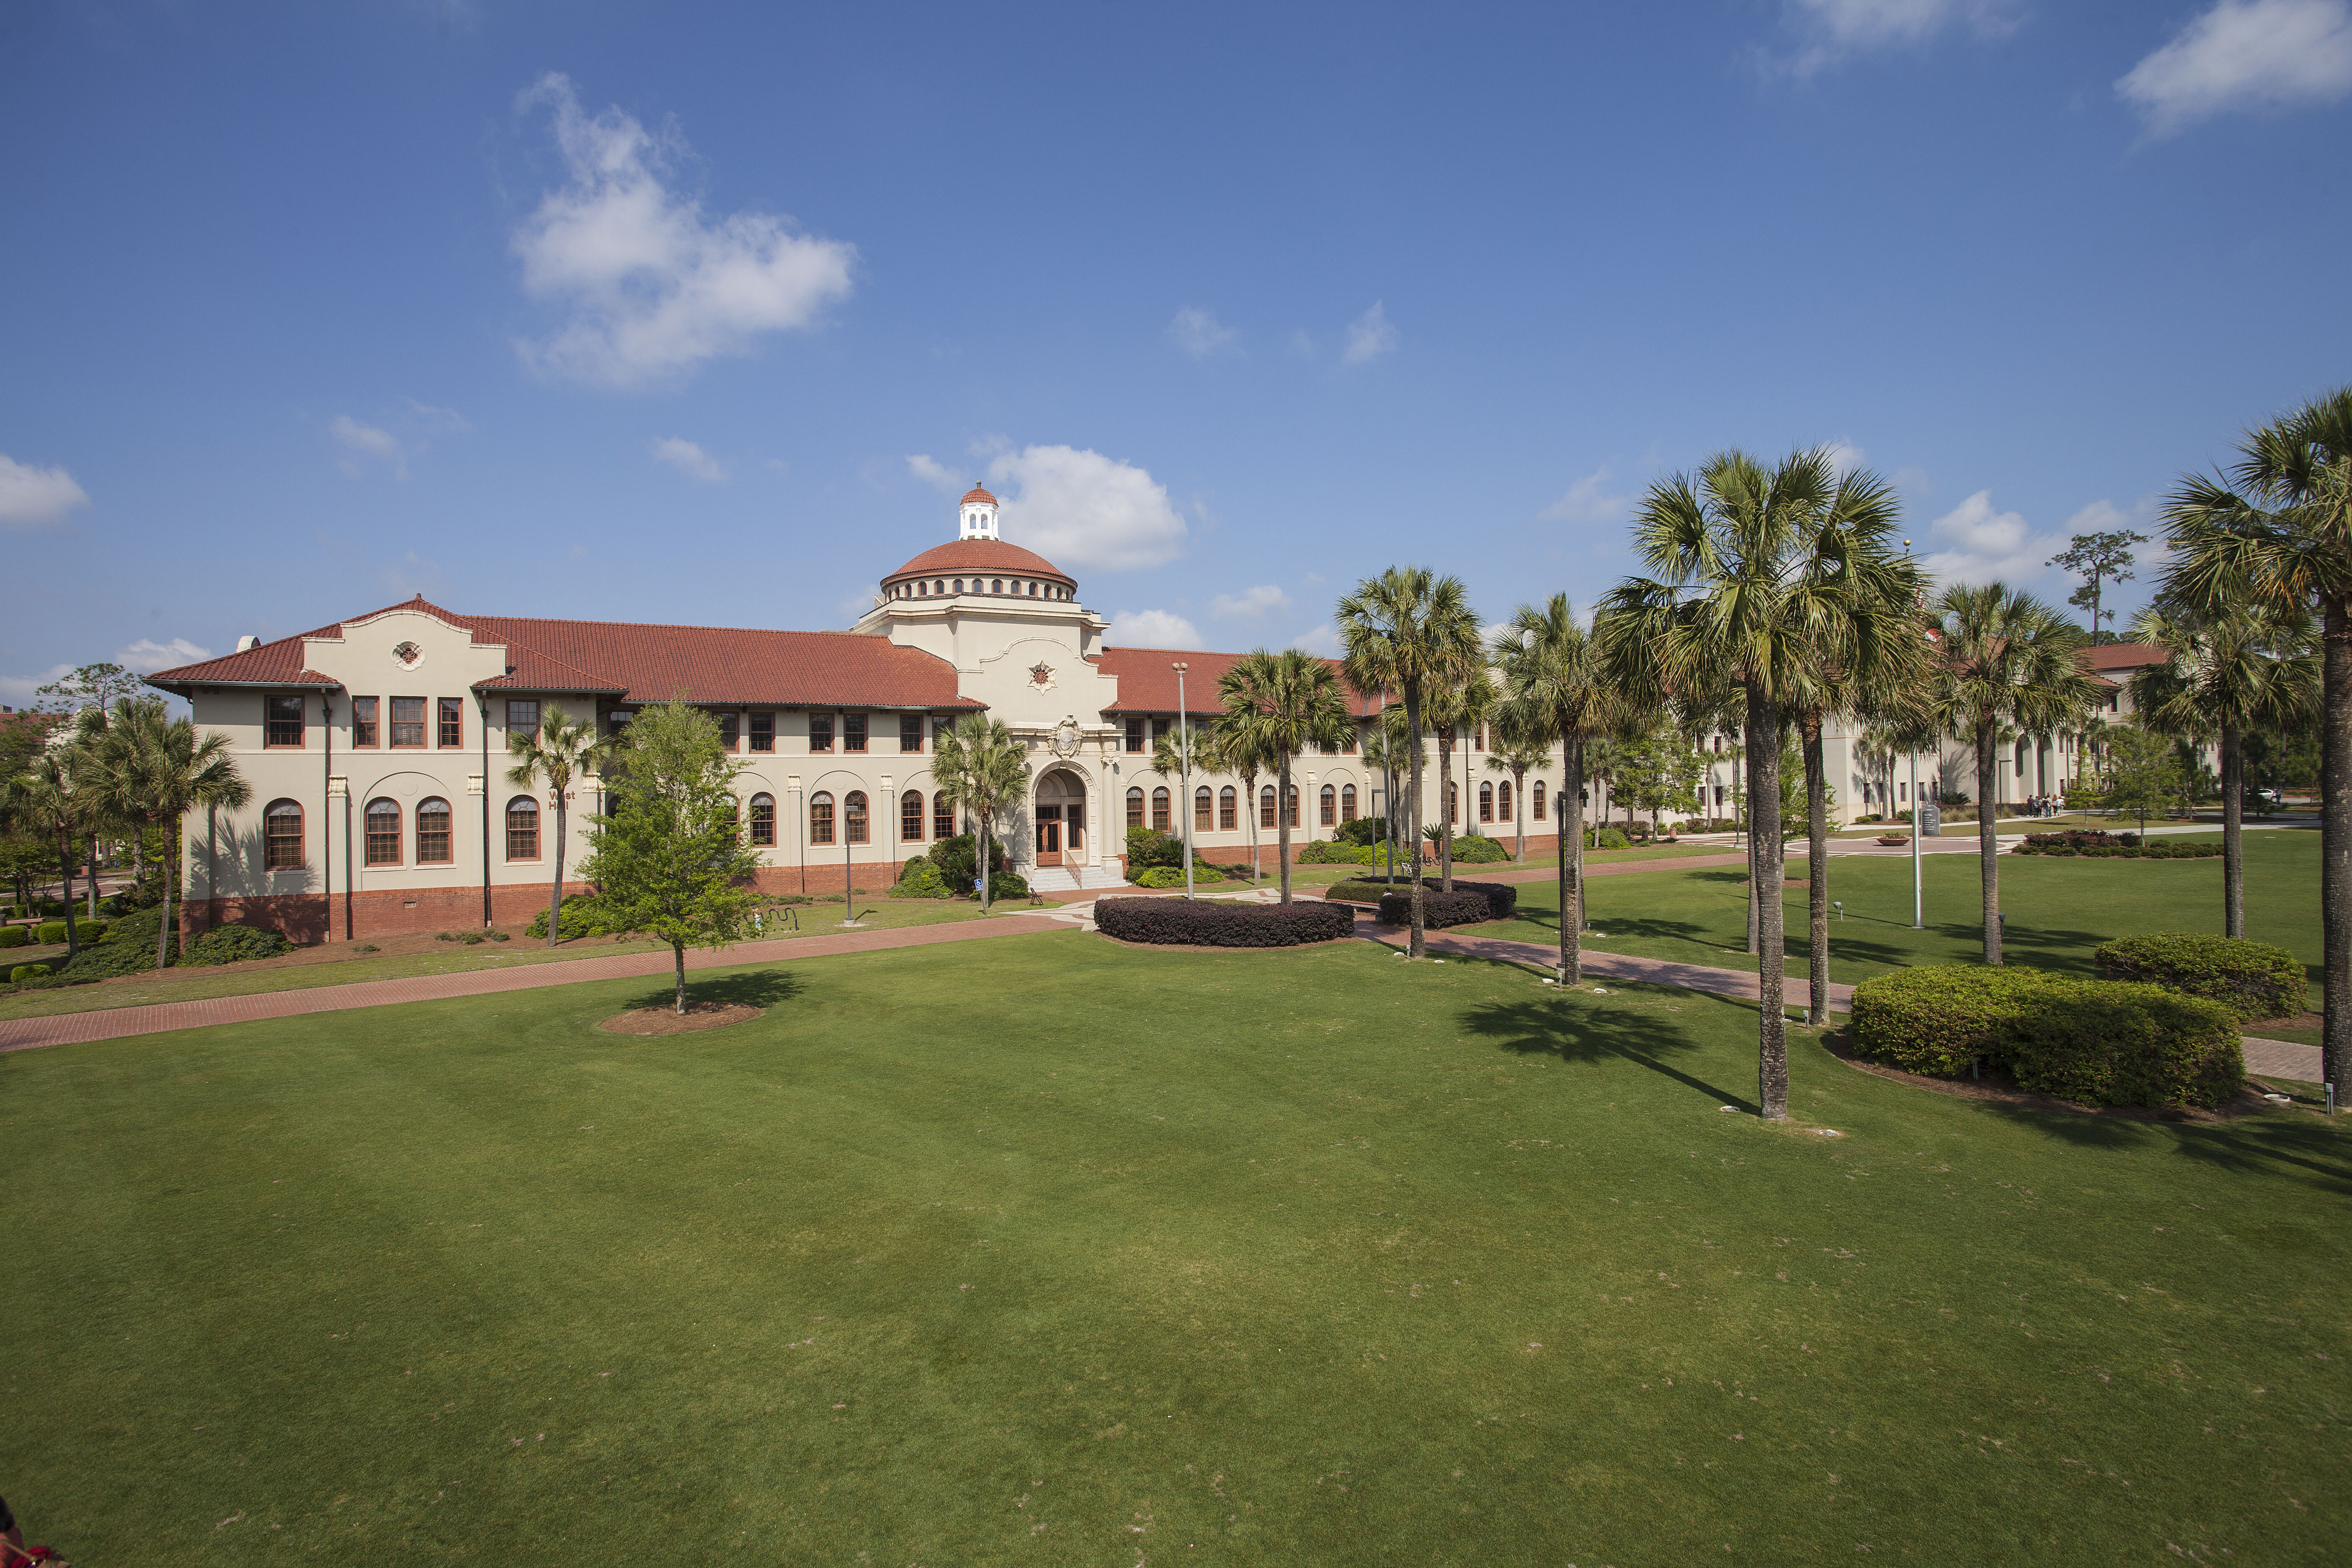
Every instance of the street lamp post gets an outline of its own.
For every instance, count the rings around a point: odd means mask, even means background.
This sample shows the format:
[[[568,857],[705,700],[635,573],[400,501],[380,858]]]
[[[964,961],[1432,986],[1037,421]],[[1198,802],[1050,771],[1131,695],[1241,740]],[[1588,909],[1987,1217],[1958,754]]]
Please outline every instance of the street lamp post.
[[[1176,660],[1171,665],[1179,683],[1180,759],[1180,802],[1182,847],[1185,863],[1185,880],[1187,900],[1194,899],[1194,879],[1192,863],[1192,823],[1193,814],[1189,780],[1190,748],[1185,691],[1185,676],[1189,663]]]
[[[1917,752],[1915,748],[1909,752],[1910,793],[1912,799],[1913,831],[1911,837],[1914,868],[1915,917],[1913,930],[1924,930],[1921,835],[1924,824],[1924,811],[1921,803],[1917,768]]]

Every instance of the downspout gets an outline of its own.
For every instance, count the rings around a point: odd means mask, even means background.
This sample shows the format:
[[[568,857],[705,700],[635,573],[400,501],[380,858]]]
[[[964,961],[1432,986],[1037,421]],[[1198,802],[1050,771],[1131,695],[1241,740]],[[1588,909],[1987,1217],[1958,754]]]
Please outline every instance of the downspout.
[[[488,740],[488,700],[477,688],[478,709],[480,721],[482,768],[482,798],[481,817],[483,924],[486,930],[492,925],[492,906],[490,840],[491,826]]]
[[[332,725],[331,700],[323,691],[320,696],[323,742],[323,764],[320,826],[322,830],[322,894],[324,900],[325,937],[331,941],[332,910],[331,879],[331,846],[324,837],[331,821],[332,789]],[[207,889],[207,914],[215,913],[217,896],[216,868]]]
[[[346,942],[354,940],[353,922],[353,892],[354,878],[351,792],[347,785],[344,795],[343,826],[346,869],[345,908]]]

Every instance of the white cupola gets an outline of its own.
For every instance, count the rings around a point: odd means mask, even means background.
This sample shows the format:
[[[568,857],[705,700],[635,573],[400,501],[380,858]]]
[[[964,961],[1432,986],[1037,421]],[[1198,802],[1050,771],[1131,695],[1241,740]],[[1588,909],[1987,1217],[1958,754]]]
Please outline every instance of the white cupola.
[[[960,516],[960,539],[999,540],[998,500],[990,491],[977,484],[961,499]]]

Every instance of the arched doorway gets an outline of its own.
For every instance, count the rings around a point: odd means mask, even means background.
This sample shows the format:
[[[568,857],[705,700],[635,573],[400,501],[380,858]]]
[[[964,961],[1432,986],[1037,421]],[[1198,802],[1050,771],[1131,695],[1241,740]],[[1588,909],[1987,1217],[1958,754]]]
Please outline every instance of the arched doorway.
[[[1083,782],[1066,769],[1056,768],[1045,773],[1038,781],[1034,808],[1036,866],[1055,867],[1083,862],[1086,790]]]

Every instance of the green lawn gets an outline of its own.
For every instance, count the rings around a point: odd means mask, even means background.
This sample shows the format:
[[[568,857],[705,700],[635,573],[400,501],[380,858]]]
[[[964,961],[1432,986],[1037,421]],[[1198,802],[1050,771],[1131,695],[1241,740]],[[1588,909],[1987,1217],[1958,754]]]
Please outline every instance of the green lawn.
[[[2112,938],[2156,930],[2221,931],[2221,861],[2110,860],[2004,855],[1999,859],[2007,960],[2088,974],[2093,949]],[[1845,904],[1844,920],[1831,917],[1831,970],[1833,980],[1854,983],[1904,965],[1975,961],[1982,956],[1979,862],[1974,855],[1931,855],[1922,858],[1927,930],[1912,931],[1912,861],[1906,857],[1843,857],[1831,859],[1830,897]],[[1738,868],[1710,868],[1591,879],[1586,906],[1597,950],[1754,971],[1755,960],[1745,952],[1745,871]],[[2319,837],[2314,831],[2246,834],[2247,934],[2286,948],[2310,966],[2315,999],[2322,950],[2318,904]],[[1521,884],[1518,920],[1465,928],[1478,934],[1557,944],[1558,899],[1553,883]],[[1801,975],[1809,959],[1807,890],[1801,879],[1787,889],[1790,970]]]
[[[1076,931],[707,975],[696,990],[768,1005],[759,1021],[701,1036],[627,1039],[592,1026],[658,987],[616,982],[0,1056],[13,1291],[0,1327],[7,1496],[32,1532],[87,1563],[2157,1563],[2336,1561],[2352,1513],[2341,1421],[2352,1397],[2343,1247],[2352,1144],[2303,1110],[2200,1126],[2015,1113],[1893,1084],[1838,1064],[1800,1031],[1792,1102],[1840,1141],[1718,1110],[1752,1102],[1753,1012],[1687,993],[1558,994],[1506,965],[1403,963],[1370,943],[1231,956],[1130,952]]]

